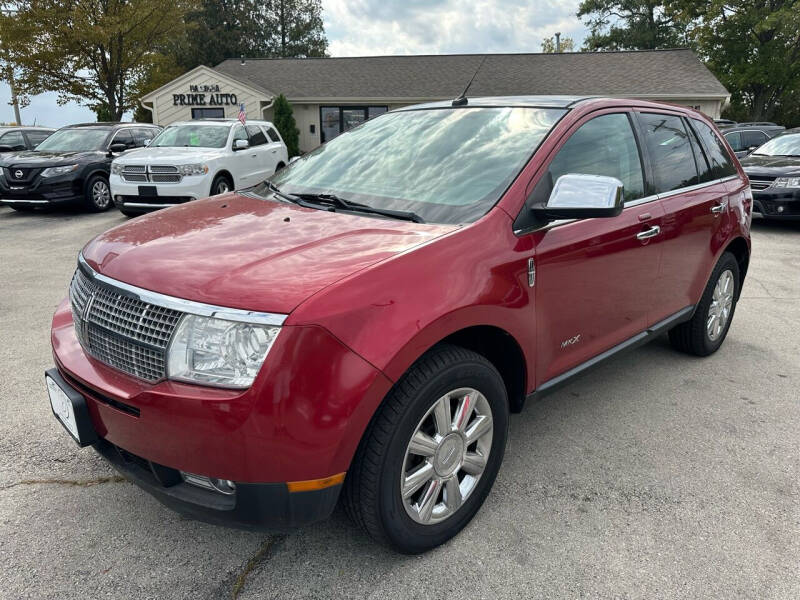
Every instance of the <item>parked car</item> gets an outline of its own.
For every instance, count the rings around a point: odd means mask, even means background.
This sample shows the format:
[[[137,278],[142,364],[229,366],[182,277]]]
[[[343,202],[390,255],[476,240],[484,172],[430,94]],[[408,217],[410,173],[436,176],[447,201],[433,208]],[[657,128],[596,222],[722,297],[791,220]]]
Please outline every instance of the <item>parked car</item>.
[[[40,143],[56,130],[53,129],[41,127],[12,126],[8,127],[0,127],[0,153],[13,152],[28,150],[33,150]]]
[[[731,145],[737,157],[741,158],[747,155],[773,137],[783,132],[786,128],[769,122],[748,122],[744,123],[739,123],[733,126],[722,127],[721,130],[727,142]]]
[[[721,128],[722,127],[735,125],[738,123],[737,122],[733,120],[720,118],[721,119],[714,119],[713,121],[717,126]]]
[[[90,211],[103,211],[112,206],[108,179],[112,158],[133,148],[140,147],[155,136],[161,129],[153,125],[130,123],[90,123],[72,125],[59,129],[44,140],[33,150],[0,155],[0,202],[16,210],[28,211],[43,206],[67,203],[81,203]]]
[[[714,354],[727,336],[750,259],[751,192],[745,175],[709,119],[690,109],[644,101],[545,97],[458,100],[403,108],[378,117],[315,149],[255,188],[193,202],[139,218],[96,237],[83,248],[68,296],[54,314],[51,337],[56,366],[45,374],[54,414],[81,446],[91,445],[128,478],[167,505],[195,518],[240,526],[282,529],[326,518],[340,498],[351,517],[373,537],[402,552],[419,553],[450,539],[470,521],[489,493],[505,452],[509,415],[606,359],[666,333],[677,350],[700,356]],[[708,364],[709,372],[724,369],[722,359]]]
[[[287,148],[274,126],[268,121],[248,121],[245,126],[235,119],[210,119],[181,122],[170,125],[146,148],[127,154],[113,162],[111,180],[111,188],[116,206],[127,216],[134,216],[150,211],[258,184],[289,163]]]
[[[755,150],[740,162],[749,178],[754,200],[754,211],[769,219],[800,219],[800,128],[795,128],[777,136]]]

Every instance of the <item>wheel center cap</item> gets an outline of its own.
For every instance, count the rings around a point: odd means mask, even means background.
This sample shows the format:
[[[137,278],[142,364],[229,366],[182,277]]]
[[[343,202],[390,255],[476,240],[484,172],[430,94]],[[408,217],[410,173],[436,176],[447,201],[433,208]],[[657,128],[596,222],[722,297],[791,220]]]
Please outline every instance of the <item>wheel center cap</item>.
[[[433,463],[434,469],[440,477],[446,477],[451,475],[459,469],[463,459],[464,449],[464,442],[462,436],[457,433],[453,433],[444,437],[440,443],[433,457]]]

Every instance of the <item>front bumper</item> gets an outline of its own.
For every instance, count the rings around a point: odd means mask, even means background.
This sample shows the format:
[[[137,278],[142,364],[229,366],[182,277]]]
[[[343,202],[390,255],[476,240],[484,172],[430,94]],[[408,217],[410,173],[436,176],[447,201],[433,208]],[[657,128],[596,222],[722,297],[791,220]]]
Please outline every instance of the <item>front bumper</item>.
[[[753,211],[759,213],[766,218],[775,219],[784,219],[791,220],[800,219],[800,190],[790,189],[792,190],[783,189],[773,190],[769,188],[763,190],[753,191]]]
[[[41,206],[79,202],[84,199],[83,188],[83,179],[72,176],[61,176],[50,178],[42,178],[37,175],[31,181],[17,182],[11,182],[5,177],[0,178],[0,204],[30,206]]]
[[[136,183],[128,182],[118,175],[111,175],[110,180],[110,186],[115,205],[119,208],[131,211],[146,212],[208,197],[210,192],[211,180],[208,176],[186,176],[178,183]]]

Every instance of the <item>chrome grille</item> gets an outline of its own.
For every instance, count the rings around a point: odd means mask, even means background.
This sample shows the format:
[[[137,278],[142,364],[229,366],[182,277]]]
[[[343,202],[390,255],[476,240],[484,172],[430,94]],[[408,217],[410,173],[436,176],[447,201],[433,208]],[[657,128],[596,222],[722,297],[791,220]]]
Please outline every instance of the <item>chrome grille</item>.
[[[152,165],[149,169],[149,173],[178,173],[177,167],[173,166],[156,165]]]
[[[165,357],[171,336],[183,313],[179,311],[148,303],[120,292],[111,285],[94,281],[85,275],[79,267],[74,276],[70,288],[70,299],[77,336],[86,352],[102,362],[129,374],[151,382],[162,379],[166,376]]]
[[[124,173],[137,173],[141,174],[146,172],[146,167],[143,165],[126,165],[122,167]]]
[[[761,179],[752,179],[751,177],[750,182],[751,189],[756,190],[762,190],[766,189],[772,185],[773,180]]]
[[[155,183],[177,183],[181,181],[181,175],[175,174],[150,174],[150,180]]]
[[[179,172],[177,166],[165,165],[153,165],[149,166],[139,165],[124,165],[122,173],[122,177],[126,182],[143,183],[151,182],[154,183],[178,183],[182,180],[182,176]]]
[[[132,182],[148,182],[147,174],[142,174],[122,173],[122,177],[125,181]]]

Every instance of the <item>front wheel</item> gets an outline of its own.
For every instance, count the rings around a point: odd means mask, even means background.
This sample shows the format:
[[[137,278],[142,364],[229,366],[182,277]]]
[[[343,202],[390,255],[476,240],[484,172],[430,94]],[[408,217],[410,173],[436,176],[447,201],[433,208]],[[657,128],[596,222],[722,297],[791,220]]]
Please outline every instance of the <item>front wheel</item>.
[[[211,195],[213,196],[223,194],[233,190],[233,185],[227,177],[223,175],[218,175],[213,181],[211,187]]]
[[[103,175],[93,175],[87,182],[84,196],[85,198],[85,204],[88,209],[93,212],[102,212],[108,210],[112,204],[111,193],[108,180]]]
[[[740,288],[740,275],[738,263],[731,253],[725,252],[714,269],[700,301],[691,320],[675,327],[668,332],[671,345],[680,351],[699,356],[707,356],[715,352],[723,343],[732,321]]]
[[[459,347],[442,345],[427,353],[406,374],[387,397],[364,436],[346,480],[344,499],[345,507],[351,518],[377,540],[405,553],[420,553],[444,543],[467,525],[482,505],[492,486],[503,458],[508,428],[508,401],[504,382],[494,366],[481,355]]]

